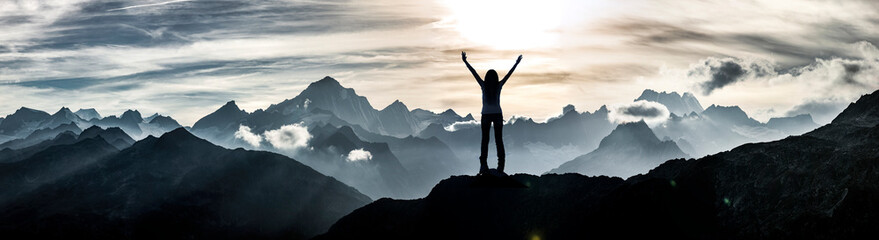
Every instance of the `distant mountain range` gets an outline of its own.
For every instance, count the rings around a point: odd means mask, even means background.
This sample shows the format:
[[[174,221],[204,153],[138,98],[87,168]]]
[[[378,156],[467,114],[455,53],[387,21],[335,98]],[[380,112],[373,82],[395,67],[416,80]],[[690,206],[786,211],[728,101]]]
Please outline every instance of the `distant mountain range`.
[[[24,138],[39,130],[53,129],[66,124],[72,124],[80,130],[93,126],[110,127],[118,127],[136,139],[141,139],[149,135],[153,135],[157,136],[174,129],[181,127],[177,121],[169,117],[156,114],[146,121],[137,110],[127,110],[119,117],[111,115],[103,118],[93,109],[81,109],[74,113],[70,109],[63,107],[53,114],[49,114],[43,111],[22,107],[12,114],[7,115],[4,121],[0,122],[0,143],[19,138]],[[44,136],[49,138],[54,137],[54,134]]]
[[[879,191],[875,180],[879,177],[879,136],[879,90],[863,97],[849,106],[829,124],[805,134],[770,142],[745,144],[730,150],[698,159],[672,159],[644,174],[627,178],[589,177],[573,174],[536,176],[520,174],[503,181],[518,181],[527,187],[512,187],[495,177],[456,176],[442,181],[424,199],[408,200],[380,199],[345,216],[317,239],[379,238],[384,239],[447,239],[451,238],[504,239],[672,238],[678,239],[793,239],[863,238],[876,235],[879,231],[875,227],[879,220],[875,216]]]
[[[411,110],[403,102],[395,101],[381,110],[375,109],[367,99],[329,76],[311,84],[297,96],[248,113],[231,101],[197,121],[190,130],[193,134],[223,147],[272,151],[294,158],[326,175],[334,177],[371,197],[415,198],[424,196],[436,182],[451,175],[476,173],[480,131],[474,117],[469,114],[463,117],[451,109],[438,113],[416,108]],[[592,112],[580,112],[572,105],[565,106],[559,115],[540,123],[524,117],[512,117],[505,123],[504,137],[507,148],[507,171],[538,174],[553,170],[594,175],[626,176],[644,172],[666,158],[690,156],[698,157],[727,150],[744,143],[777,140],[787,136],[800,134],[817,127],[808,115],[772,119],[766,123],[757,122],[736,106],[727,107],[712,105],[705,110],[691,93],[659,92],[647,89],[635,100],[657,102],[668,108],[671,114],[665,122],[647,127],[644,136],[652,136],[656,139],[624,141],[611,148],[601,148],[601,143],[621,123],[610,121],[609,110],[605,105]],[[112,116],[103,117],[93,109],[81,109],[74,113],[65,107],[53,114],[23,107],[0,122],[0,151],[9,147],[9,152],[55,138],[61,132],[69,131],[76,134],[89,127],[118,128],[136,140],[151,136],[158,136],[181,126],[173,118],[156,114],[144,118],[137,110],[126,110],[120,117]],[[347,159],[354,149],[359,154],[371,156],[367,161],[353,162]],[[662,150],[660,155],[651,154],[658,149],[673,148],[660,146],[674,145],[680,150]],[[620,162],[620,157],[632,160],[625,165]],[[649,148],[645,142],[662,142]],[[118,148],[126,144],[110,142]],[[329,139],[340,130],[345,133]],[[491,157],[495,147],[490,144]],[[597,167],[610,164],[614,167]]]
[[[639,97],[634,100],[635,101],[644,100],[659,103],[667,107],[670,112],[676,115],[681,116],[693,113],[700,113],[704,111],[702,106],[692,93],[686,92],[680,95],[676,92],[669,93],[664,91],[662,92],[657,92],[650,89],[645,89]]]
[[[251,113],[241,110],[233,100],[196,122],[191,129],[194,134],[226,147],[241,147],[279,152],[295,158],[325,174],[332,176],[374,198],[385,197],[412,198],[423,196],[435,182],[450,174],[463,172],[460,162],[442,141],[411,137],[415,133],[430,124],[449,124],[472,120],[472,116],[462,117],[451,110],[438,114],[420,109],[410,110],[401,102],[397,101],[382,110],[374,109],[365,97],[359,96],[351,89],[342,87],[335,79],[327,77],[311,84],[296,97]],[[308,129],[307,136],[297,136],[307,139],[308,146],[297,150],[284,149],[275,142],[264,140],[257,147],[236,136],[242,126],[247,127],[252,135],[261,138],[268,132],[299,123]],[[368,152],[373,158],[360,162],[351,162],[346,159],[351,152],[358,149]],[[443,168],[428,170],[423,166],[439,166]],[[401,160],[398,154],[406,158]]]
[[[451,176],[476,173],[480,130],[472,115],[462,116],[450,109],[441,113],[409,108],[399,100],[378,111],[366,99],[328,76],[312,84],[294,98],[248,113],[231,100],[187,129],[171,117],[154,114],[144,118],[136,109],[105,118],[92,108],[73,112],[65,107],[52,114],[24,107],[0,120],[0,234],[12,238],[282,238],[305,239],[330,230],[319,239],[355,238],[416,239],[479,238],[624,238],[661,236],[695,238],[755,238],[850,237],[875,224],[869,216],[879,192],[874,183],[879,135],[879,93],[869,94],[851,105],[829,124],[818,128],[809,115],[774,118],[765,123],[754,120],[738,107],[712,105],[704,109],[692,94],[646,90],[635,101],[655,101],[670,110],[665,122],[611,122],[612,110],[605,106],[591,112],[580,112],[572,105],[565,106],[559,115],[540,123],[524,117],[510,117],[504,127],[508,172],[580,174],[515,175],[511,178]]]

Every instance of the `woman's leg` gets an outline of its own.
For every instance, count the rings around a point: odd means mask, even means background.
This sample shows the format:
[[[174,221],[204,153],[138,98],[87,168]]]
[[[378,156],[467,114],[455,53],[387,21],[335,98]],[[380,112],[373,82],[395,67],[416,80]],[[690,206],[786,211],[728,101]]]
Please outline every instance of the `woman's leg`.
[[[488,170],[487,163],[487,156],[489,137],[489,132],[491,128],[491,119],[484,115],[481,118],[481,131],[482,135],[480,149],[480,154],[479,158],[480,162],[480,173]]]
[[[495,139],[497,151],[498,159],[498,165],[497,169],[502,172],[503,172],[505,164],[505,151],[504,147],[502,134],[503,122],[503,117],[500,113],[491,121],[494,125],[495,135]]]

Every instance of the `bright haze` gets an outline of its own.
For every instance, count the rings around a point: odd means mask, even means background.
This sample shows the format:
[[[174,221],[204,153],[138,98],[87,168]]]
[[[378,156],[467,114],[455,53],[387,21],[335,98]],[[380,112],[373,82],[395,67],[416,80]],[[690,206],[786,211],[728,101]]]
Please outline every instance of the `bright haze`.
[[[494,0],[356,1],[167,1],[20,1],[0,1],[0,115],[6,115],[23,106],[51,111],[60,107],[95,108],[103,115],[121,114],[127,108],[173,116],[186,126],[232,99],[249,112],[295,96],[310,83],[329,75],[366,97],[379,109],[398,99],[410,106],[439,111],[449,108],[479,116],[480,90],[461,62],[460,51],[467,51],[470,61],[480,74],[492,68],[504,75],[518,55],[523,53],[524,59],[504,89],[502,104],[506,115],[530,116],[539,121],[558,114],[564,105],[573,104],[581,111],[593,111],[603,105],[630,102],[646,88],[662,91],[693,92],[704,105],[738,105],[759,121],[810,112],[818,123],[826,123],[859,95],[879,89],[879,4],[875,1],[781,1],[775,0],[729,1]]]

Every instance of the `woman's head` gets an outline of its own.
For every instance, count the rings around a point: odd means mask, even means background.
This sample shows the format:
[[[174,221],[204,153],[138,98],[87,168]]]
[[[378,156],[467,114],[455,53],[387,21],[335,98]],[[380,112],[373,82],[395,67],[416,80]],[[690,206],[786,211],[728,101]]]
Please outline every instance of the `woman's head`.
[[[485,82],[491,84],[496,85],[499,81],[497,73],[494,69],[489,69],[485,76]]]

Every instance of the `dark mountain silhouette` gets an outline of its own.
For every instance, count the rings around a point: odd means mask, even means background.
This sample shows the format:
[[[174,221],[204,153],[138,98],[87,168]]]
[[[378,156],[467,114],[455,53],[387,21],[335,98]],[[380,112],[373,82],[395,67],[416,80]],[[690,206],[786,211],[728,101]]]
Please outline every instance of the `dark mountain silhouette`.
[[[694,112],[699,113],[703,112],[703,108],[699,102],[692,93],[686,92],[680,95],[676,92],[669,93],[664,91],[660,93],[650,89],[645,89],[639,97],[634,100],[635,101],[643,100],[660,103],[666,106],[670,112],[680,116]]]
[[[203,238],[282,238],[303,239],[324,231],[341,216],[369,202],[369,198],[332,178],[327,177],[296,161],[278,154],[240,149],[231,150],[222,148],[192,135],[182,127],[156,138],[151,136],[118,153],[100,159],[83,167],[75,173],[51,182],[17,198],[0,208],[0,231],[4,236],[14,238],[94,238],[113,239],[138,238],[162,239]],[[32,166],[52,166],[60,163],[54,156],[45,163]],[[101,149],[115,151],[108,143],[98,141]],[[80,147],[78,151],[87,152],[94,147]],[[37,173],[49,170],[34,169]]]
[[[25,148],[43,141],[55,138],[59,134],[65,132],[71,132],[75,134],[78,134],[83,131],[75,124],[71,122],[66,123],[68,124],[62,124],[57,126],[53,128],[47,128],[41,129],[34,131],[25,138],[17,139],[13,140],[0,144],[0,149],[9,148],[14,150],[15,149]]]
[[[0,189],[0,208],[26,194],[38,188],[70,176],[80,170],[93,164],[102,158],[118,152],[116,148],[112,146],[99,136],[83,139],[75,143],[50,146],[22,160],[0,165]],[[60,140],[55,143],[58,143],[66,140]]]
[[[627,177],[640,173],[644,173],[669,159],[689,157],[672,141],[660,141],[644,121],[619,124],[609,135],[602,139],[597,149],[587,154],[578,157],[561,165],[557,168],[550,171],[552,173],[578,173],[591,176],[600,175]]]
[[[210,129],[214,131],[232,130],[234,132],[238,127],[239,121],[248,116],[248,113],[240,109],[234,101],[230,101],[212,113],[200,119],[193,124],[192,129],[194,131],[204,131]]]
[[[855,127],[872,127],[876,125],[876,122],[879,122],[879,106],[875,103],[879,103],[879,95],[876,92],[863,96],[856,102],[849,104],[837,117],[833,119],[831,123],[838,125],[851,125]]]
[[[77,139],[80,140],[92,138],[99,136],[117,149],[121,150],[131,146],[136,142],[128,135],[121,129],[117,127],[112,127],[105,129],[103,129],[97,126],[93,126],[81,132]]]
[[[71,131],[59,133],[54,139],[47,140],[19,149],[3,148],[0,152],[0,163],[10,163],[19,161],[52,146],[71,144],[77,142],[77,134]]]
[[[89,108],[87,109],[80,109],[75,112],[74,113],[84,120],[89,121],[94,119],[98,119],[102,118],[100,114],[93,108]]]
[[[535,176],[519,175],[512,177],[530,187],[524,189],[496,188],[473,188],[476,177],[453,177],[438,184],[427,198],[414,200],[381,199],[355,211],[338,221],[328,232],[316,239],[409,239],[490,238],[509,239],[664,238],[683,239],[835,239],[862,238],[878,234],[876,213],[879,208],[879,188],[876,184],[879,174],[873,170],[879,167],[879,90],[864,97],[852,104],[831,123],[806,134],[771,142],[745,144],[728,151],[694,160],[669,160],[648,173],[623,180],[617,178],[587,177],[572,174]]]
[[[623,184],[623,179],[604,177],[586,177],[574,174],[537,176],[518,174],[511,177],[516,181],[525,184],[527,188],[512,187],[494,183],[485,184],[480,177],[466,176],[457,176],[441,181],[424,199],[406,200],[380,199],[347,215],[334,224],[327,233],[314,239],[570,239],[575,236],[588,236],[591,226],[583,225],[601,199]]]
[[[151,119],[147,122],[151,125],[153,125],[159,128],[164,132],[172,131],[173,130],[177,128],[182,127],[177,121],[170,117],[166,116],[158,115],[156,114],[155,116],[150,118]]]
[[[26,136],[30,132],[24,132],[21,128],[28,127],[36,127],[40,123],[52,117],[48,113],[38,110],[22,107],[12,114],[6,116],[3,122],[0,122],[0,134],[11,136]]]

